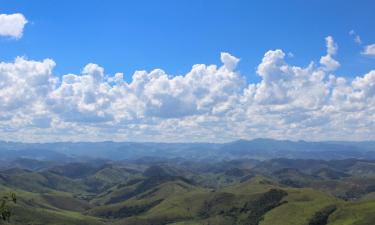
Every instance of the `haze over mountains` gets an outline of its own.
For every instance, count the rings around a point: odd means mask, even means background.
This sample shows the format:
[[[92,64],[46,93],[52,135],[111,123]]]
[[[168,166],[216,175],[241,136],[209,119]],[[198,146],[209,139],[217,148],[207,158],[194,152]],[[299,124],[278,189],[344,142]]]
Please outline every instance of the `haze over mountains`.
[[[136,159],[144,157],[179,158],[199,160],[210,159],[221,160],[225,159],[248,158],[262,160],[276,158],[292,158],[326,159],[343,159],[347,158],[370,159],[375,159],[375,141],[357,142],[316,142],[277,140],[269,139],[255,139],[253,140],[240,140],[232,142],[219,144],[217,143],[182,143],[120,142],[80,142],[34,143],[6,142],[0,142],[0,153],[2,160],[9,160],[24,157],[37,159],[67,161],[82,158],[100,158],[114,160],[119,160]]]

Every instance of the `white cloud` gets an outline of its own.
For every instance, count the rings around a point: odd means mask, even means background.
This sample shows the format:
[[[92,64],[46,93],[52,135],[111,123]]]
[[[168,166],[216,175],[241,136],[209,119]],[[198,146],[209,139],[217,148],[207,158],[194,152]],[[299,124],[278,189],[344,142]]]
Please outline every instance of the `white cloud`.
[[[362,42],[361,37],[357,34],[356,33],[354,30],[351,30],[349,33],[349,35],[353,37],[354,42],[358,44],[362,44]]]
[[[336,43],[334,41],[332,37],[333,36],[329,36],[324,40],[326,40],[327,54],[330,55],[335,55],[337,53],[338,47]]]
[[[22,37],[24,28],[28,21],[26,19],[22,14],[18,13],[14,14],[0,14],[0,36],[7,36],[11,37],[18,38]]]
[[[107,111],[111,104],[111,100],[108,92],[111,88],[107,82],[103,82],[104,69],[95,64],[88,64],[83,70],[81,75],[67,74],[69,75],[63,75],[61,85],[50,93],[47,99],[47,103],[52,112],[56,113],[62,120],[70,122],[80,122],[84,123],[91,122],[99,122],[108,121],[112,119],[114,116]]]
[[[137,71],[133,74],[130,82],[125,81],[121,72],[112,76],[105,73],[104,68],[92,63],[85,66],[80,74],[67,74],[58,79],[52,74],[55,63],[51,60],[35,61],[19,58],[9,63],[0,63],[0,139],[28,141],[81,140],[105,140],[192,141],[225,141],[241,138],[251,138],[262,137],[315,140],[328,139],[360,140],[373,138],[375,126],[375,70],[351,80],[331,74],[339,64],[332,66],[333,55],[337,54],[337,47],[332,38],[327,37],[327,55],[320,59],[322,66],[318,66],[313,63],[305,67],[296,66],[288,64],[286,54],[279,49],[266,52],[256,71],[262,80],[256,83],[246,84],[244,77],[235,70],[240,60],[226,52],[221,54],[222,65],[194,65],[191,70],[184,75],[172,76],[160,69],[149,71]]]
[[[372,44],[365,46],[362,52],[361,53],[361,54],[369,56],[375,56],[375,44]],[[359,35],[358,36],[354,30],[351,30],[349,33],[350,35],[354,37],[354,41],[358,44],[362,44],[362,41]]]
[[[335,55],[337,53],[338,47],[331,36],[327,36],[326,39],[327,54],[326,55],[321,57],[320,62],[324,67],[325,70],[328,71],[333,71],[337,69],[340,65],[340,63],[334,59],[333,60],[333,55]]]
[[[221,60],[224,65],[228,70],[233,71],[236,67],[239,61],[239,59],[233,56],[226,52],[222,52],[221,55]]]
[[[263,105],[288,105],[290,106],[297,105],[304,108],[312,108],[317,107],[324,98],[327,93],[326,87],[323,82],[324,73],[314,68],[312,64],[305,68],[288,65],[285,61],[285,53],[281,50],[277,50],[273,51],[268,51],[265,55],[261,63],[258,67],[257,73],[262,77],[262,81],[258,83],[254,91],[254,101]]]
[[[364,55],[371,56],[375,56],[375,44],[373,44],[369,45],[365,46],[365,47],[362,53]]]
[[[2,115],[0,118],[0,130],[17,130],[32,125],[32,121],[38,117],[48,118],[49,111],[45,104],[46,96],[55,88],[56,78],[52,74],[52,70],[55,65],[54,61],[48,59],[41,61],[33,61],[18,57],[13,63],[0,63],[0,114]]]
[[[327,71],[333,71],[337,69],[340,65],[340,63],[334,59],[333,58],[331,55],[325,55],[327,56],[322,56],[320,60],[320,63],[324,66]]]

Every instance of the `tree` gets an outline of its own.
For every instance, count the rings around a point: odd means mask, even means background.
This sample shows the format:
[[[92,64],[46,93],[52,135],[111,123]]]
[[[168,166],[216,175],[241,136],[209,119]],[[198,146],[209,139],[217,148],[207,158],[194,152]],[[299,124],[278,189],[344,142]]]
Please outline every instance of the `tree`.
[[[326,225],[329,217],[336,209],[336,207],[335,205],[331,205],[325,208],[320,211],[316,212],[314,216],[310,219],[309,225]]]
[[[10,218],[12,214],[10,209],[9,207],[9,203],[14,202],[12,203],[16,203],[17,199],[16,200],[16,196],[14,193],[10,193],[0,198],[0,221],[9,221]]]

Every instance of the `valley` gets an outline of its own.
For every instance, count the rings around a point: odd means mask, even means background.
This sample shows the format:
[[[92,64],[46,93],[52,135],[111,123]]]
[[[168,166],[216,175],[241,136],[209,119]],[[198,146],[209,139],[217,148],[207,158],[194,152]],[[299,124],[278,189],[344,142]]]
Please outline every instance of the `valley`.
[[[142,156],[136,159],[115,160],[106,158],[76,158],[67,155],[61,162],[53,157],[48,158],[18,157],[1,164],[0,179],[0,191],[4,194],[11,192],[17,195],[17,204],[10,204],[13,214],[8,224],[18,225],[22,224],[39,225],[47,224],[60,225],[66,224],[89,225],[151,225],[206,225],[210,224],[225,225],[229,224],[248,225],[336,225],[351,224],[372,225],[375,220],[375,160],[355,158],[327,160],[302,158],[277,158],[262,160],[246,157],[232,157],[228,159],[219,159],[209,160],[203,157],[199,159],[188,159],[165,157]]]

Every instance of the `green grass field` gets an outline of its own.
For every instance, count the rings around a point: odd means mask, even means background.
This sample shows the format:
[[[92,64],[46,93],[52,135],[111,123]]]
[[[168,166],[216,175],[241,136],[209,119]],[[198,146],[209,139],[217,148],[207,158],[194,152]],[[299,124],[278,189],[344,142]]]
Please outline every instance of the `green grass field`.
[[[97,170],[86,170],[86,175],[78,177],[66,167],[59,167],[58,173],[47,171],[40,172],[18,169],[0,171],[0,195],[12,192],[17,195],[18,203],[11,205],[13,212],[10,223],[4,224],[23,225],[171,225],[314,225],[375,225],[374,177],[368,175],[373,167],[369,162],[353,166],[352,173],[356,174],[365,171],[365,176],[351,176],[328,169],[321,169],[301,172],[296,169],[282,169],[272,173],[249,173],[248,170],[232,169],[227,172],[212,172],[193,174],[193,172],[169,166],[151,167],[155,170],[142,168],[139,170],[107,165]],[[74,170],[79,170],[79,164],[75,164]],[[303,187],[292,187],[296,185],[303,185]],[[280,163],[275,166],[280,167]]]

